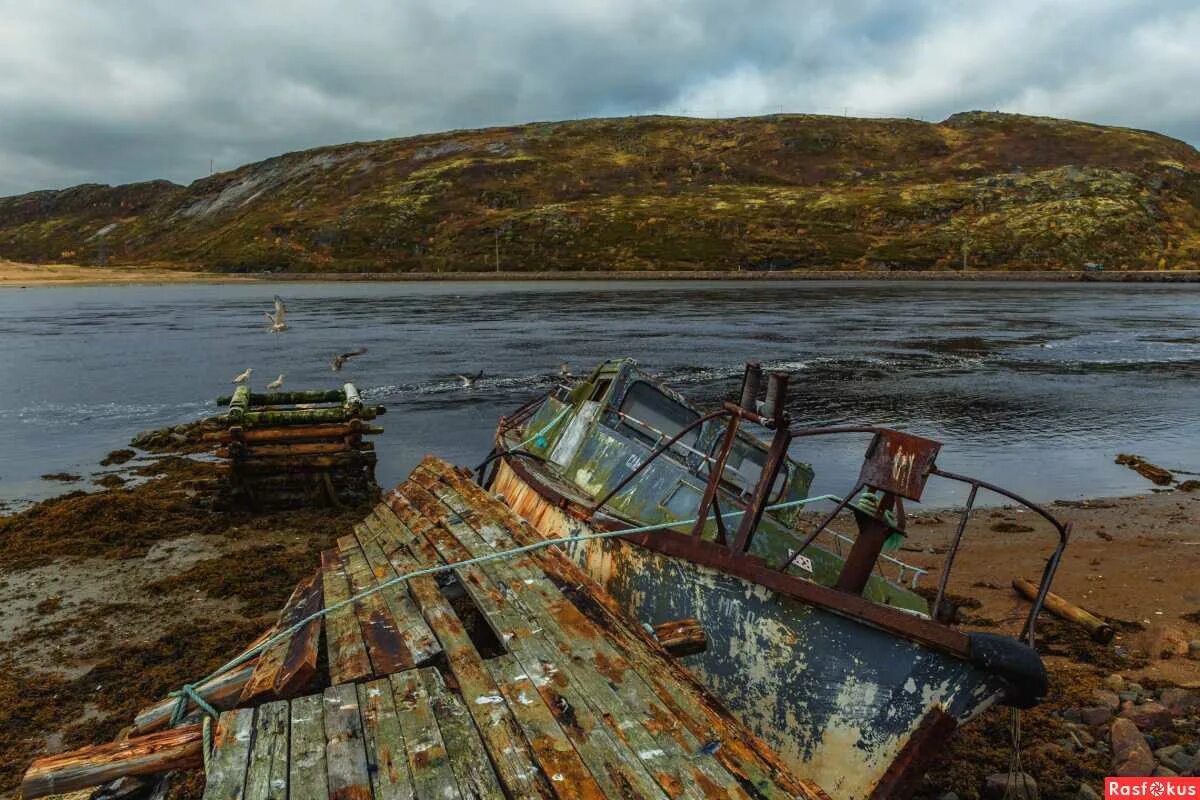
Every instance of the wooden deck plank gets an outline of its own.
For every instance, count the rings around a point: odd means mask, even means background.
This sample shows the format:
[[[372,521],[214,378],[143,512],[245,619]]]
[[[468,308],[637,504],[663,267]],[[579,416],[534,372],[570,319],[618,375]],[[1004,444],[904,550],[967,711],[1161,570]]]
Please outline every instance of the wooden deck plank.
[[[557,722],[530,679],[514,656],[507,654],[486,662],[503,696],[516,717],[533,749],[542,770],[549,777],[551,787],[563,798],[578,798],[582,800],[598,800],[607,796],[590,772],[566,734]]]
[[[288,800],[288,770],[290,718],[288,701],[277,701],[264,704],[255,711],[253,746],[250,754],[242,800]]]
[[[732,723],[726,711],[715,704],[701,684],[677,662],[661,654],[657,645],[645,632],[626,623],[627,618],[614,599],[559,548],[551,547],[530,552],[533,561],[580,611],[608,632],[608,640],[624,652],[673,714],[697,737],[706,740],[719,739],[723,744],[715,757],[746,785],[754,786],[765,797],[823,798],[825,793],[815,784],[792,773],[766,744],[744,728],[729,736],[727,732]],[[494,515],[502,523],[503,537],[489,543],[503,549],[543,541],[542,537],[513,511],[477,485],[458,476],[444,462],[428,459],[422,463],[448,484],[459,490],[467,502]]]
[[[406,746],[408,766],[418,798],[437,798],[448,800],[462,798],[439,726],[421,677],[415,670],[390,676],[397,718]]]
[[[710,757],[695,758],[703,743],[675,718],[621,652],[609,644],[605,633],[584,617],[545,577],[532,561],[521,556],[481,563],[480,568],[489,580],[528,615],[540,621],[544,636],[560,653],[596,709],[608,709],[610,716],[635,725],[621,725],[615,732],[621,736],[668,792],[674,784],[683,786],[682,796],[702,798],[710,787],[717,786],[729,797],[749,797],[736,778]],[[422,493],[411,482],[426,488],[423,508],[428,515],[436,516],[463,549],[455,554],[458,559],[492,555],[499,552],[484,540],[478,529],[486,523],[460,495],[429,472],[417,470],[404,491],[420,497]]]
[[[534,622],[512,608],[501,592],[493,586],[478,566],[455,568],[456,574],[486,618],[531,678],[544,702],[569,737],[580,755],[604,790],[614,796],[661,797],[674,792],[680,782],[673,779],[665,781],[672,788],[660,790],[660,783],[617,732],[623,721],[589,699],[568,665],[569,659],[557,653],[529,628]],[[429,552],[421,554],[427,559],[464,560],[465,552],[449,533],[423,514],[409,499],[410,485],[406,484],[396,502],[396,513],[418,538],[413,545],[418,548],[428,548]],[[467,697],[468,702],[491,703],[493,696]]]
[[[290,724],[289,773],[288,778],[289,800],[328,800],[328,778],[326,762],[326,746],[324,724],[324,696],[319,694],[296,698],[290,702]]]
[[[241,701],[246,703],[260,696],[292,697],[309,684],[317,669],[317,645],[321,620],[316,619],[260,654],[252,677],[242,690]],[[299,582],[280,615],[276,630],[283,631],[293,627],[301,620],[320,610],[323,596],[321,576],[319,572]]]
[[[354,603],[355,612],[370,659],[374,673],[377,677],[413,668],[414,664],[412,656],[386,602],[379,592],[375,592]],[[338,539],[338,546],[350,584],[351,592],[357,595],[377,585],[374,575],[354,535],[346,535]]]
[[[325,751],[329,800],[370,800],[372,796],[371,779],[368,770],[365,745],[355,684],[343,684],[327,688],[324,693],[324,728],[326,744]]]
[[[254,710],[249,708],[223,712],[215,725],[213,751],[208,765],[203,800],[242,800],[254,728]]]
[[[335,684],[349,682],[371,676],[372,667],[353,606],[347,606],[327,614],[325,618],[325,634],[328,665],[331,682]],[[331,607],[346,600],[351,596],[347,575],[339,552],[335,549],[322,552],[322,576],[325,607]]]
[[[520,728],[505,704],[474,703],[472,699],[484,696],[498,696],[498,689],[461,622],[441,592],[432,576],[422,576],[409,581],[410,590],[422,613],[443,648],[451,671],[461,690],[468,709],[484,741],[502,783],[511,797],[549,797],[553,794],[538,770]],[[384,548],[397,571],[409,572],[421,565],[402,543],[414,537],[389,508],[376,511],[387,530],[389,544]]]
[[[485,747],[461,698],[448,690],[440,674],[432,669],[421,670],[419,674],[435,716],[449,755],[451,766],[461,793],[465,796],[482,800],[505,800],[505,796],[493,769]]]
[[[386,603],[412,657],[414,664],[418,666],[425,665],[441,653],[440,645],[412,600],[407,585],[399,584],[381,590],[380,595]],[[399,575],[387,557],[380,542],[380,536],[372,526],[380,524],[370,514],[363,522],[355,526],[355,534],[374,576],[377,581],[384,581]]]
[[[371,776],[374,800],[413,800],[415,792],[408,764],[404,739],[399,725],[390,682],[385,677],[371,682],[357,684],[357,689],[365,739],[368,770]]]

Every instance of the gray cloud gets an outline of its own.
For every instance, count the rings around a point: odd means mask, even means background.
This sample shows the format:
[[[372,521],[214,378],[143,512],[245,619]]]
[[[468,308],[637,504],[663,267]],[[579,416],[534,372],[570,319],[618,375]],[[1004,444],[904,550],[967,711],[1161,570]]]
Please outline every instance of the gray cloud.
[[[393,0],[174,3],[145,1],[0,2],[0,195],[90,181],[114,183],[163,177],[185,183],[207,173],[211,158],[219,170],[291,150],[331,143],[526,121],[655,112],[719,116],[785,111],[940,119],[956,111],[979,108],[1068,117],[1155,130],[1200,144],[1200,8],[1193,0],[1147,3],[1136,0],[1009,0],[999,3],[747,0],[741,3],[713,0],[572,0],[560,3]]]

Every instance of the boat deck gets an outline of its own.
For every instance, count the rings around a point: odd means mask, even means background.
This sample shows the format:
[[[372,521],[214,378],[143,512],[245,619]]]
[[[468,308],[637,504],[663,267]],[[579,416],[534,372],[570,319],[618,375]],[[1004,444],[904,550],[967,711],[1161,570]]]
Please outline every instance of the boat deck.
[[[641,626],[622,615],[615,602],[554,547],[410,578],[315,620],[262,654],[221,692],[208,683],[206,695],[225,710],[214,724],[214,746],[207,760],[205,800],[390,800],[394,798],[551,797],[824,798],[821,788],[789,771],[770,748],[729,715]],[[276,630],[288,629],[323,604],[329,607],[393,577],[435,566],[491,556],[542,539],[507,507],[443,461],[429,459],[321,559],[321,572],[297,586]]]

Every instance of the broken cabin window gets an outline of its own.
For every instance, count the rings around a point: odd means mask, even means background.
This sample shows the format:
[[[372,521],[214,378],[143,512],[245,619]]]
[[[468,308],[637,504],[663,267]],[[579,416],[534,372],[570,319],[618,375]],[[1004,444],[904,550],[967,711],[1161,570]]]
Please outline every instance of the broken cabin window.
[[[659,444],[676,435],[679,431],[699,418],[699,413],[685,406],[643,381],[635,381],[630,386],[621,405],[622,425],[635,436],[653,445]],[[698,425],[682,437],[680,444],[693,448],[697,445],[701,430]]]

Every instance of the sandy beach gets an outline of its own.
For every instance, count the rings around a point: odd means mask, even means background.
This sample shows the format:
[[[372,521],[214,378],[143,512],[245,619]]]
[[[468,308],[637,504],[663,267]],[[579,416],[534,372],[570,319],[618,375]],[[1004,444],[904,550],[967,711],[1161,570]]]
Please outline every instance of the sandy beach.
[[[64,264],[30,264],[0,259],[0,288],[10,288],[44,286],[69,286],[170,283],[190,283],[235,282],[248,280],[242,276],[228,274],[201,272],[168,266],[147,265],[98,267]]]

